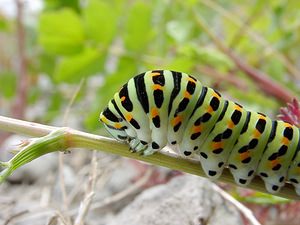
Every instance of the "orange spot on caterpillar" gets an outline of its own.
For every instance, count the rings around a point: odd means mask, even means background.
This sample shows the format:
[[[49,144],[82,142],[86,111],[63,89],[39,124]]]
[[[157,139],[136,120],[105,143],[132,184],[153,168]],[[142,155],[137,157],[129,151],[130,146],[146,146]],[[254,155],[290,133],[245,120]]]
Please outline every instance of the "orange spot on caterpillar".
[[[234,109],[240,111],[242,111],[242,108],[238,105],[235,104]]]
[[[248,151],[244,152],[239,154],[240,160],[241,161],[242,161],[250,156],[250,152]]]
[[[253,137],[255,138],[259,138],[261,135],[261,134],[256,128],[253,133]]]
[[[212,113],[214,111],[212,107],[210,106],[208,106],[207,111],[208,113]]]
[[[232,128],[231,129],[235,127],[235,123],[234,125],[233,121],[230,120],[228,123],[228,128]]]
[[[184,92],[184,97],[190,99],[191,98],[191,94],[187,91]]]
[[[133,118],[131,114],[129,114],[129,113],[125,115],[125,119],[129,122],[130,122],[132,118]]]
[[[117,129],[119,129],[123,126],[119,123],[115,123],[114,127]]]
[[[121,100],[121,102],[125,101],[126,97],[124,96],[122,96],[120,100]]]
[[[285,137],[282,138],[282,143],[286,145],[288,145],[289,141],[289,139]]]
[[[211,145],[213,149],[223,148],[223,144],[224,146],[223,142],[212,142],[212,145]]]
[[[162,86],[158,84],[154,84],[152,87],[153,90],[161,90],[164,88]]]
[[[155,76],[159,76],[161,74],[158,72],[151,72],[151,76],[154,77]]]
[[[213,92],[212,96],[213,94],[213,97],[215,97],[220,100],[220,97],[217,93]]]
[[[197,82],[193,79],[189,77],[188,76],[188,81],[194,83],[195,83]]]
[[[99,120],[104,123],[107,124],[109,123],[108,119],[102,114],[99,116]]]
[[[276,166],[276,165],[280,163],[280,160],[279,159],[275,159],[275,160],[270,161],[270,168],[272,168]]]
[[[183,118],[182,116],[175,116],[177,117],[173,118],[171,122],[172,126],[175,126],[184,119]]]
[[[151,118],[153,118],[157,116],[158,114],[159,116],[159,112],[158,109],[154,107],[153,109],[152,107],[151,114]]]
[[[196,133],[201,132],[203,128],[202,125],[198,125],[200,126],[193,126],[192,129],[192,133]]]

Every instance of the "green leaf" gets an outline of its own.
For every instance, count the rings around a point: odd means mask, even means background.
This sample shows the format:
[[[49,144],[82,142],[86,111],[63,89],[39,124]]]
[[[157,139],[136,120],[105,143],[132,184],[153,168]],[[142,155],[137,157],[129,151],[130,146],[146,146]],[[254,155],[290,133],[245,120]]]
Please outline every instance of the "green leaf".
[[[63,81],[66,82],[76,82],[80,81],[81,78],[84,77],[95,74],[95,73],[100,71],[103,69],[104,57],[98,49],[85,48],[83,51],[78,54],[71,56],[63,58],[59,63],[56,68],[54,75],[54,79],[59,82]]]
[[[103,45],[107,45],[111,42],[114,37],[117,30],[117,14],[115,10],[113,10],[113,5],[103,1],[95,0],[91,0],[83,12],[83,17],[87,35],[92,39],[103,44]]]
[[[104,84],[99,90],[99,95],[101,99],[101,103],[102,101],[104,106],[112,97],[115,92],[119,90],[121,86],[125,83],[131,78],[137,75],[137,65],[135,60],[129,57],[121,57],[119,61],[118,67],[116,72],[113,73],[106,77]]]
[[[169,36],[173,38],[176,42],[181,43],[185,42],[187,40],[191,33],[193,26],[191,22],[190,21],[178,20],[173,20],[169,22],[168,22],[166,26],[167,26],[167,32]]]
[[[194,68],[194,62],[191,58],[185,57],[178,57],[163,67],[169,70],[180,71],[187,73],[193,72],[192,71],[193,66]]]
[[[96,131],[100,126],[101,124],[99,122],[100,108],[96,108],[98,109],[90,110],[88,114],[88,115],[85,116],[84,121],[84,126],[87,131],[92,132]]]
[[[136,61],[132,58],[128,57],[121,57],[119,61],[118,67],[116,72],[105,77],[104,85],[100,88],[97,94],[97,99],[94,100],[99,104],[93,104],[91,109],[89,110],[89,114],[85,118],[84,124],[86,129],[90,131],[94,131],[99,128],[98,118],[101,110],[103,109],[110,99],[112,99],[114,94],[120,89],[122,85],[128,81],[131,78],[137,75],[137,65]]]
[[[56,90],[53,94],[54,95],[50,96],[49,103],[48,107],[44,115],[43,114],[43,119],[46,123],[47,121],[49,122],[56,118],[61,112],[60,108],[65,102],[61,95],[62,95],[62,93]]]
[[[200,60],[201,63],[209,64],[210,65],[219,67],[232,68],[233,66],[233,64],[231,60],[225,55],[221,52],[215,49],[215,48],[208,47],[204,47],[202,48],[194,48],[196,57],[197,57],[198,61]]]
[[[0,31],[6,31],[8,28],[8,24],[4,17],[3,16],[2,17],[0,13]]]
[[[73,11],[67,8],[57,11],[45,12],[40,16],[39,25],[39,34],[38,41],[48,53],[56,54],[60,54],[64,55],[78,52],[82,49],[83,45],[84,37],[84,31],[80,19],[77,14]]]
[[[38,71],[41,72],[46,73],[48,75],[53,75],[56,62],[56,57],[52,55],[48,54],[44,52],[42,52],[42,53],[38,55],[39,60],[38,61]]]
[[[77,11],[79,11],[80,7],[80,1],[78,0],[44,0],[44,8],[47,10],[53,10],[65,7],[68,7],[73,9]]]
[[[262,65],[265,72],[266,71],[268,75],[269,73],[271,77],[280,82],[283,83],[285,80],[284,74],[286,73],[285,67],[282,62],[277,59],[275,57],[271,58]]]
[[[124,30],[124,36],[123,34],[124,42],[125,46],[130,50],[139,51],[143,51],[147,45],[151,40],[153,36],[153,31],[151,23],[151,18],[152,12],[149,4],[142,2],[137,1],[129,10],[128,15],[129,13],[128,17]]]
[[[6,85],[1,85],[0,92],[5,98],[10,98],[14,97],[16,90],[16,79],[17,75],[10,71],[0,72],[0,83]]]

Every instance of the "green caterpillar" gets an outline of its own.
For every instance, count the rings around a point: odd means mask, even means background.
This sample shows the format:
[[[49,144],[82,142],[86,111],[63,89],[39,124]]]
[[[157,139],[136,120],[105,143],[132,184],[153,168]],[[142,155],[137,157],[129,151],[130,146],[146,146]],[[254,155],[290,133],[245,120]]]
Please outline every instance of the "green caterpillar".
[[[220,176],[224,168],[228,167],[234,177],[236,183],[242,186],[249,184],[254,176],[258,175],[264,180],[267,191],[271,193],[276,193],[288,182],[292,183],[295,187],[297,194],[300,195],[300,153],[299,128],[283,121],[273,120],[261,113],[247,110],[237,103],[224,99],[216,90],[204,86],[193,77],[184,73],[166,70],[156,70],[143,73],[132,78],[114,96],[100,115],[100,120],[112,136],[120,141],[127,142],[132,150],[148,156],[160,150],[168,144],[178,146],[180,153],[186,157],[198,157],[202,167],[208,177],[216,179]]]

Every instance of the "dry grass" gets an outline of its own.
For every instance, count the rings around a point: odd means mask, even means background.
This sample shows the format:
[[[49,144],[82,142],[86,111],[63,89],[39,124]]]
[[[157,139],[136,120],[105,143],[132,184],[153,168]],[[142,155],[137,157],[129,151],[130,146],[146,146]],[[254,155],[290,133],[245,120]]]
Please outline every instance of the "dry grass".
[[[91,154],[86,153],[84,154],[80,151],[72,152],[72,157],[64,157],[64,164],[62,170],[64,174],[65,198],[64,200],[61,187],[62,179],[59,179],[58,171],[50,171],[32,184],[14,184],[6,183],[0,186],[0,192],[3,193],[0,197],[0,224],[10,225],[15,224],[63,224],[67,225],[74,224],[78,225],[85,224],[100,224],[105,224],[105,217],[114,213],[123,206],[127,205],[128,201],[132,200],[135,195],[141,191],[143,186],[151,176],[152,170],[146,170],[146,173],[135,182],[123,187],[121,186],[114,188],[120,190],[108,190],[115,186],[110,182],[115,173],[122,170],[126,173],[131,165],[127,160],[117,157],[94,152]],[[128,176],[128,182],[136,175],[134,172]],[[134,171],[132,167],[129,171]],[[70,174],[74,176],[70,178]]]

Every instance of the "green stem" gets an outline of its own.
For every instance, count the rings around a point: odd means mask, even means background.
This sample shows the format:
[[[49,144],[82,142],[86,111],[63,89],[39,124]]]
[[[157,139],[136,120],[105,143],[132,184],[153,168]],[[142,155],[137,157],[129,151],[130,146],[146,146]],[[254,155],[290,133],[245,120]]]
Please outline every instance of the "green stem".
[[[69,128],[62,128],[46,126],[40,124],[17,120],[0,116],[0,130],[2,129],[15,132],[21,134],[25,134],[39,137],[41,132],[48,133],[46,136],[34,139],[18,153],[8,162],[0,162],[0,166],[6,168],[0,174],[0,181],[5,179],[7,177],[15,170],[21,166],[45,154],[56,151],[65,151],[70,148],[80,148],[98,150],[134,159],[180,171],[204,177],[206,177],[198,161],[190,159],[182,158],[174,154],[167,153],[166,151],[147,156],[142,156],[137,153],[131,153],[128,146],[112,139],[88,133],[83,132]],[[297,200],[300,200],[300,196],[296,195],[293,186],[287,183],[277,195],[281,197]],[[257,177],[251,183],[248,187],[266,193],[263,181]],[[232,176],[229,171],[230,170],[225,169],[219,181],[235,184]],[[9,126],[7,126],[6,121],[8,121]]]
[[[23,147],[12,159],[7,162],[0,162],[0,166],[5,168],[0,174],[0,183],[2,182],[18,168],[32,161],[33,160],[51,152],[65,150],[69,146],[65,144],[65,140],[67,129],[65,128],[61,128],[54,131],[43,137],[30,140],[30,143]]]

